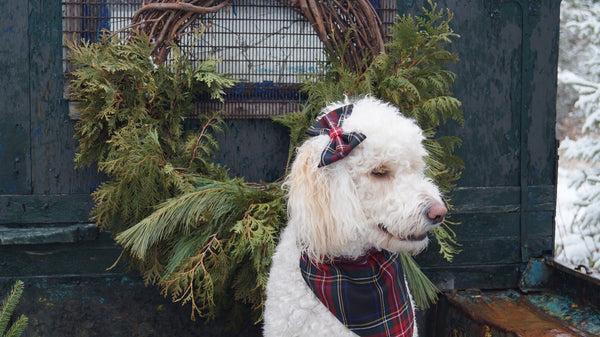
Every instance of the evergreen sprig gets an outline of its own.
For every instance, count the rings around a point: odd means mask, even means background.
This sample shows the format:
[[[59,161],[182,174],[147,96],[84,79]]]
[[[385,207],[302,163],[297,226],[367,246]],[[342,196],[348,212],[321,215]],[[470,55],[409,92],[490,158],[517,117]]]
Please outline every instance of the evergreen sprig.
[[[19,301],[24,289],[24,283],[19,280],[13,285],[10,292],[5,297],[0,304],[0,337],[17,337],[21,335],[27,326],[28,322],[28,318],[21,314],[9,327],[9,323],[15,308]]]
[[[191,304],[193,319],[196,314],[213,318],[225,304],[233,300],[250,304],[257,314],[255,319],[259,319],[264,296],[264,290],[270,264],[270,257],[274,251],[281,226],[285,221],[285,207],[282,191],[278,184],[255,186],[238,179],[219,181],[197,178],[194,184],[198,185],[195,191],[170,199],[157,207],[156,211],[132,227],[122,232],[116,237],[116,241],[139,260],[155,264],[153,268],[161,270],[157,279],[156,274],[150,274],[148,280],[163,286],[163,293],[172,295],[173,300]],[[156,251],[156,247],[171,252],[164,258]]]
[[[420,269],[420,268],[412,256],[404,253],[399,253],[399,255],[411,293],[417,307],[422,310],[427,310],[431,304],[437,301],[440,291],[427,277]],[[406,272],[407,268],[410,272]]]

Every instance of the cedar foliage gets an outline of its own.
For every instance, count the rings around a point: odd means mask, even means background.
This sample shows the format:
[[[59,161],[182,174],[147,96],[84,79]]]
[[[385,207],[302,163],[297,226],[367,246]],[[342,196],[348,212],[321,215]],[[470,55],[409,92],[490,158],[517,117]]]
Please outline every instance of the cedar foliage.
[[[13,285],[10,292],[5,297],[0,304],[0,337],[16,337],[21,336],[28,323],[28,318],[21,314],[9,327],[9,323],[15,308],[19,301],[24,289],[24,283],[19,280]]]
[[[235,308],[244,314],[244,303],[255,309],[255,319],[259,318],[264,295],[263,291],[280,224],[286,222],[282,192],[278,185],[249,184],[238,178],[229,179],[226,169],[215,164],[213,155],[217,145],[214,135],[222,129],[222,120],[214,114],[205,113],[198,116],[202,126],[200,130],[185,132],[182,122],[195,111],[194,99],[201,94],[209,94],[212,99],[222,99],[225,88],[232,86],[234,81],[216,72],[216,60],[208,60],[193,65],[175,44],[171,48],[171,58],[163,64],[156,64],[151,56],[152,44],[144,33],[135,33],[128,41],[104,38],[100,43],[67,44],[71,52],[70,59],[76,69],[70,86],[72,99],[78,102],[80,118],[75,127],[79,146],[74,160],[79,167],[95,163],[108,178],[92,193],[95,203],[91,216],[102,230],[108,230],[125,249],[123,254],[130,263],[142,272],[147,282],[158,284],[173,300],[192,304],[192,319],[197,315],[213,318],[223,308]]]
[[[123,257],[142,272],[146,281],[160,286],[164,295],[191,307],[191,317],[215,318],[225,310],[232,321],[250,316],[257,322],[261,320],[268,271],[280,230],[286,221],[285,199],[280,183],[264,184],[249,183],[240,178],[229,178],[226,169],[215,164],[213,154],[217,146],[214,135],[222,129],[221,119],[213,114],[201,113],[202,129],[186,133],[181,123],[194,112],[194,97],[207,92],[213,99],[223,99],[223,90],[234,82],[217,72],[215,59],[192,65],[175,44],[171,46],[171,58],[163,64],[156,64],[151,55],[153,47],[144,33],[135,33],[128,41],[106,38],[99,43],[67,44],[71,51],[70,59],[76,68],[71,86],[72,98],[77,101],[81,117],[75,128],[79,145],[75,160],[78,167],[95,163],[108,178],[93,194],[95,205],[91,216],[102,229],[110,231],[118,244],[124,246]],[[302,86],[308,98],[304,112],[275,118],[290,129],[290,159],[295,148],[305,137],[304,132],[324,105],[345,96],[372,94],[399,106],[404,113],[416,119],[428,137],[430,176],[447,192],[458,177],[462,163],[451,152],[461,141],[451,137],[434,137],[438,126],[450,118],[462,123],[460,103],[448,92],[455,75],[443,69],[447,63],[456,60],[456,56],[444,50],[443,46],[456,36],[448,26],[452,16],[449,12],[445,15],[431,4],[423,17],[399,16],[391,41],[386,46],[389,52],[364,61],[366,70],[360,74],[351,72],[337,55],[343,51],[329,55],[326,72],[308,77]],[[411,256],[403,256],[403,264],[418,305],[424,308],[437,297],[437,290],[419,269]],[[444,256],[449,260],[456,251],[453,233],[442,228],[436,235]]]

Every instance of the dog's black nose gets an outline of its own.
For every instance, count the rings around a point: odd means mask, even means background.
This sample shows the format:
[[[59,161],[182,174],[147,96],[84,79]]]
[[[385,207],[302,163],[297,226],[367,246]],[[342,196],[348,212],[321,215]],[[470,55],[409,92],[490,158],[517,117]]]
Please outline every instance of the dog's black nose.
[[[441,223],[444,219],[447,213],[447,210],[445,206],[441,203],[435,203],[428,211],[427,213],[427,217],[431,220],[432,224],[437,224]]]

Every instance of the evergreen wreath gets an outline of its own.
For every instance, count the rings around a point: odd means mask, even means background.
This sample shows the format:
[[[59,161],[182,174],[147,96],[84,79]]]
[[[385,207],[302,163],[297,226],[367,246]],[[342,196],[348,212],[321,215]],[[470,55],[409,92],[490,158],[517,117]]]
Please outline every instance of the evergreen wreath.
[[[75,160],[77,167],[95,163],[108,178],[92,194],[95,204],[91,216],[101,229],[108,230],[123,248],[122,257],[142,272],[145,280],[162,288],[162,294],[191,307],[191,318],[198,316],[211,320],[226,309],[232,322],[251,316],[257,323],[261,320],[266,280],[280,230],[287,220],[284,194],[280,183],[253,183],[228,176],[227,169],[214,162],[214,151],[219,147],[213,136],[223,128],[223,120],[217,114],[201,113],[199,130],[184,130],[183,121],[194,112],[194,101],[200,94],[209,94],[212,99],[223,100],[224,90],[236,82],[216,71],[217,61],[211,59],[193,64],[171,39],[166,55],[157,51],[156,40],[144,31],[133,29],[127,42],[107,35],[98,43],[66,43],[70,51],[70,60],[75,68],[70,86],[72,99],[79,102],[80,119],[75,126],[75,137],[79,142]],[[363,55],[359,65],[349,66],[344,55],[355,46],[354,26],[349,25],[342,44],[332,43],[324,73],[306,76],[301,88],[309,98],[302,112],[273,118],[290,129],[289,165],[295,149],[304,139],[304,132],[327,103],[349,96],[371,94],[394,104],[419,124],[428,138],[425,145],[429,153],[427,173],[447,195],[459,176],[463,163],[452,153],[461,141],[455,137],[436,137],[437,128],[449,118],[462,123],[461,103],[449,93],[455,75],[443,68],[458,57],[443,48],[457,36],[449,26],[453,14],[430,2],[422,17],[399,16],[383,52],[371,52]],[[411,256],[402,254],[402,262],[417,305],[424,309],[437,298],[438,291],[421,271]],[[448,261],[459,249],[447,221],[433,233],[441,247],[440,252]],[[451,210],[450,199],[446,195],[446,204]]]

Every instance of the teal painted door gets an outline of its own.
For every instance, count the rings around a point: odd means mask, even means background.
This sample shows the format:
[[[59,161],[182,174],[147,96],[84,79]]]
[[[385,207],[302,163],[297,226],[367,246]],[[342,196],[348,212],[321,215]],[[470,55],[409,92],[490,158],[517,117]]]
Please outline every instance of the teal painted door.
[[[522,264],[531,258],[553,254],[557,156],[554,132],[555,116],[556,78],[558,47],[559,1],[497,0],[439,0],[439,7],[451,9],[456,15],[451,26],[461,37],[451,45],[461,60],[451,67],[457,76],[453,89],[455,96],[462,101],[465,120],[464,127],[449,127],[443,131],[451,135],[458,135],[464,142],[457,154],[465,161],[465,170],[453,193],[454,209],[451,220],[462,222],[454,228],[463,251],[450,263],[441,259],[434,244],[417,259],[441,286],[449,288],[504,288],[516,286]],[[423,6],[424,1],[399,1],[399,11],[414,11]]]
[[[0,100],[0,115],[2,119],[0,126],[0,225],[26,225],[37,226],[70,224],[88,221],[88,213],[91,202],[89,194],[99,181],[94,169],[74,170],[73,156],[76,143],[73,137],[73,122],[69,119],[67,103],[63,98],[64,83],[62,55],[61,8],[59,1],[9,1],[0,2],[0,11],[5,14],[0,26],[0,90],[3,94]]]

